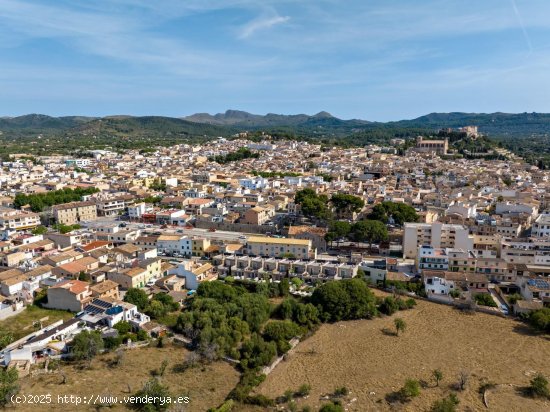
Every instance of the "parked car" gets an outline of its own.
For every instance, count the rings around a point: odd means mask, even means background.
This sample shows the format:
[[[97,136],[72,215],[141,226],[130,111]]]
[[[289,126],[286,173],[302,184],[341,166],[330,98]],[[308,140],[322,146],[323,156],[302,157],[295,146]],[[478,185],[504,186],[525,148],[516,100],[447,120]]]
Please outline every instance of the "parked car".
[[[216,229],[215,228],[211,228],[207,231],[212,232],[216,232]]]

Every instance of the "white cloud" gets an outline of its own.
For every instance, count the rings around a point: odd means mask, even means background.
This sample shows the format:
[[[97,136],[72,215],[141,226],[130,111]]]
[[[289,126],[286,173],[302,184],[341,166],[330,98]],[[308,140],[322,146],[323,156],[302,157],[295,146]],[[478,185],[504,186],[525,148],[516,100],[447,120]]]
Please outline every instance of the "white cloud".
[[[257,31],[264,30],[271,28],[271,27],[285,23],[290,20],[289,16],[276,16],[272,17],[263,17],[253,20],[243,27],[238,37],[242,39],[248,38]]]

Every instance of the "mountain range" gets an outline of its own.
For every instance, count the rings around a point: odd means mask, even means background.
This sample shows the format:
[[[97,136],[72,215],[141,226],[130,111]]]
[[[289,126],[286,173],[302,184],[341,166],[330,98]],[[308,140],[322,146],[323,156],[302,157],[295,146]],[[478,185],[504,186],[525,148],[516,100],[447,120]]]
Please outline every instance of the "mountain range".
[[[47,135],[81,135],[132,136],[137,135],[146,137],[165,136],[224,136],[246,130],[254,131],[261,130],[268,132],[282,132],[302,137],[325,137],[338,138],[356,134],[381,133],[388,136],[395,132],[422,132],[433,133],[440,128],[470,125],[478,125],[481,132],[496,137],[511,137],[518,138],[550,134],[550,114],[542,113],[521,113],[517,114],[499,113],[433,113],[413,119],[387,122],[379,122],[355,119],[343,120],[333,116],[327,112],[321,112],[314,115],[299,114],[295,115],[268,114],[259,115],[237,110],[229,110],[224,113],[215,114],[199,113],[180,118],[156,116],[115,116],[97,117],[75,116],[54,117],[38,114],[0,118],[0,129],[4,137],[33,137],[38,134]]]

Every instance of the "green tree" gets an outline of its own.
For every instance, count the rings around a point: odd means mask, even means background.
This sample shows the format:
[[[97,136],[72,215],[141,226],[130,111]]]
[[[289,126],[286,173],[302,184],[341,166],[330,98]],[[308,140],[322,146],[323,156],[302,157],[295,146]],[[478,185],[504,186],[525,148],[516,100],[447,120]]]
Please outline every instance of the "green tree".
[[[378,243],[388,239],[388,233],[387,228],[384,224],[379,221],[375,220],[363,220],[355,223],[351,228],[351,233],[355,241],[366,241],[370,244],[374,243]]]
[[[100,353],[104,346],[104,343],[102,339],[99,331],[90,331],[84,330],[76,335],[73,340],[72,345],[72,352],[75,359],[80,360],[87,360],[91,364],[92,359],[98,354]]]
[[[497,304],[489,293],[479,293],[474,295],[474,300],[475,300],[477,304],[490,307],[497,307]]]
[[[5,407],[10,401],[11,396],[17,393],[19,389],[18,380],[18,372],[16,368],[12,367],[13,368],[0,368],[0,406]]]
[[[277,348],[275,342],[266,342],[259,334],[253,334],[250,339],[244,342],[240,350],[241,360],[241,367],[244,369],[256,370],[270,363],[277,353]]]
[[[396,318],[395,320],[394,318],[394,324],[396,329],[396,333],[398,336],[400,332],[404,332],[406,328],[406,322],[401,318]]]
[[[377,220],[388,224],[391,216],[397,225],[402,225],[407,222],[414,222],[418,221],[418,215],[413,207],[403,203],[390,202],[386,201],[378,204],[373,207],[371,214],[369,214],[368,219]]]
[[[149,304],[149,299],[146,293],[142,289],[136,288],[129,288],[126,293],[124,297],[124,301],[136,305],[139,311],[144,311]]]
[[[161,318],[162,316],[166,315],[167,311],[164,305],[160,301],[156,300],[152,300],[146,310],[146,313],[150,316],[155,319]]]
[[[338,240],[338,239],[347,237],[351,231],[351,223],[344,221],[333,221],[330,226],[329,231],[326,235],[329,235],[329,241]]]
[[[542,332],[546,332],[550,333],[550,308],[543,308],[538,310],[532,311],[529,315],[529,322],[531,326],[537,330]]]
[[[331,198],[331,202],[334,207],[339,214],[348,214],[360,212],[364,206],[364,201],[359,197],[347,194],[334,194]]]
[[[148,412],[159,411],[165,411],[169,409],[170,403],[166,402],[166,399],[172,396],[167,386],[161,384],[156,378],[152,378],[144,384],[143,388],[134,394],[132,399],[133,403],[129,404],[131,408],[140,411]],[[152,400],[152,403],[147,401]]]
[[[37,235],[43,235],[47,233],[48,231],[48,229],[44,226],[40,225],[33,229],[32,230],[32,234]]]
[[[512,305],[516,304],[518,301],[523,299],[522,295],[518,293],[516,293],[509,295],[508,298],[509,303]]]
[[[328,321],[334,321],[367,318],[371,318],[377,314],[376,300],[372,292],[362,280],[358,279],[346,279],[336,282],[328,282],[316,288],[311,298],[312,304],[320,308],[321,314],[324,319]]]

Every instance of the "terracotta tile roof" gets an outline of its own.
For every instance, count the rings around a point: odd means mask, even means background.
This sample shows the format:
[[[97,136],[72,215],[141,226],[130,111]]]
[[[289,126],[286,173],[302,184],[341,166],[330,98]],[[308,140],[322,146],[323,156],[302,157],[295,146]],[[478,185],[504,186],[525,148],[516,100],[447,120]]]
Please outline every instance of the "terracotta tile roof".
[[[94,241],[90,243],[82,247],[82,248],[85,252],[89,252],[96,249],[107,247],[110,243],[111,242],[103,241]]]
[[[61,288],[68,290],[72,293],[75,294],[79,294],[87,290],[89,286],[89,283],[83,281],[77,280],[68,280],[51,287],[52,289]]]

